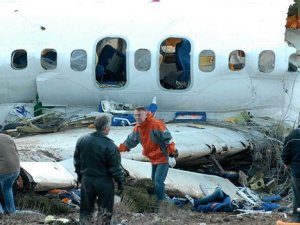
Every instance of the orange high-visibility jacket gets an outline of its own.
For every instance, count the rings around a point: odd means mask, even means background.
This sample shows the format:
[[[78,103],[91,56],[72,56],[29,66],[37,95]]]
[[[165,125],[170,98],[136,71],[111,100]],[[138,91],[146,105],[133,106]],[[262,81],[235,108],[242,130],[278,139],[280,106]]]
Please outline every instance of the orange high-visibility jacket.
[[[168,157],[175,154],[176,149],[175,144],[172,139],[171,133],[168,130],[163,122],[153,117],[152,113],[148,112],[146,120],[141,124],[136,124],[132,132],[128,136],[124,143],[120,144],[119,149],[120,152],[129,151],[133,148],[139,143],[143,146],[143,155],[149,158],[150,162],[155,165],[157,164],[168,163]]]

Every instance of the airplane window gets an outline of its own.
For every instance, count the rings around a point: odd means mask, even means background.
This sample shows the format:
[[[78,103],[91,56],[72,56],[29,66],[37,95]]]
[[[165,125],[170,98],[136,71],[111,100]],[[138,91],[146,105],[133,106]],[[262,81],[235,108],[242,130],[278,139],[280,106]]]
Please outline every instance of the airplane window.
[[[245,52],[241,50],[235,50],[231,52],[229,56],[229,69],[233,71],[238,71],[243,69],[245,65]]]
[[[300,55],[299,55],[295,53],[293,54],[291,54],[289,58],[289,62],[288,71],[291,72],[298,72],[300,65]]]
[[[27,67],[27,52],[25,50],[21,49],[17,50],[16,50],[12,53],[11,60],[11,64],[12,68],[17,69],[23,69]]]
[[[161,44],[160,47],[159,72],[159,76],[161,85],[166,89],[171,89],[180,90],[188,88],[191,82],[190,63],[191,45],[188,39],[182,38],[176,38],[173,37],[165,39]]]
[[[100,87],[121,87],[125,85],[127,80],[126,73],[126,52],[127,44],[125,40],[121,38],[105,38],[98,42],[96,49],[96,55],[95,76],[96,80]]]
[[[42,67],[46,70],[54,70],[57,66],[57,52],[53,49],[44,49],[41,54],[41,63]]]
[[[70,65],[73,70],[78,71],[82,71],[86,69],[87,65],[87,52],[85,50],[79,49],[77,50],[72,51],[70,61]]]
[[[265,73],[269,73],[273,71],[275,66],[275,55],[273,51],[269,50],[265,50],[260,53],[258,63],[258,67],[259,71]]]
[[[210,72],[214,70],[215,66],[215,53],[213,51],[209,50],[204,50],[200,52],[199,57],[199,69],[203,72]]]
[[[150,69],[151,63],[151,54],[149,50],[145,49],[138,49],[135,53],[135,59],[134,61],[136,69],[140,71],[146,71]]]

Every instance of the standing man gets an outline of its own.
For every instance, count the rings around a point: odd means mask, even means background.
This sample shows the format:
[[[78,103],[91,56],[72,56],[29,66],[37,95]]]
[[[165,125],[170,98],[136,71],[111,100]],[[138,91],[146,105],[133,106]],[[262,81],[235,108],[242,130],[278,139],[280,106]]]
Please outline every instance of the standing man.
[[[5,206],[5,208],[3,208],[0,202],[0,215],[3,215],[4,213],[14,215],[16,214],[16,212],[12,187],[14,182],[19,175],[20,171],[20,163],[19,156],[14,140],[8,135],[0,133],[0,183],[2,190]]]
[[[286,168],[290,168],[291,170],[291,178],[293,197],[293,208],[292,221],[298,223],[300,222],[300,130],[298,125],[298,128],[294,129],[285,139],[281,157],[283,161]]]
[[[128,135],[128,136],[124,143],[120,144],[119,149],[120,152],[130,151],[130,149],[135,147],[139,142],[143,148],[143,155],[149,158],[152,165],[152,172],[151,177],[154,183],[154,193],[158,200],[162,200],[165,199],[165,186],[164,182],[167,176],[169,166],[174,167],[176,163],[175,156],[177,157],[178,154],[170,133],[162,121],[154,118],[152,113],[147,111],[146,107],[137,107],[134,111],[134,116],[137,123],[133,129],[132,133]]]
[[[107,137],[109,133],[111,124],[111,118],[107,115],[103,115],[95,118],[94,124],[96,129],[96,132],[80,137],[77,142],[74,157],[75,172],[77,172],[78,180],[81,184],[80,222],[81,225],[88,225],[92,223],[92,215],[94,211],[95,202],[97,203],[98,211],[97,224],[102,225],[109,225],[113,214],[114,194],[114,184],[113,180],[117,183],[119,192],[123,192],[124,176],[121,166],[121,157],[117,147],[112,140]]]

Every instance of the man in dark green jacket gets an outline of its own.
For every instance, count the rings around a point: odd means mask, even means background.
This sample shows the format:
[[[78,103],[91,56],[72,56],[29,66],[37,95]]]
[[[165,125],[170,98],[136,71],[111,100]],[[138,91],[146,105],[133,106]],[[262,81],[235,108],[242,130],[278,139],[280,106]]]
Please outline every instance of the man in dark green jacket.
[[[113,180],[117,183],[119,192],[122,192],[124,183],[124,175],[121,166],[121,157],[117,147],[112,140],[107,137],[110,131],[111,121],[110,117],[106,115],[96,117],[94,124],[97,131],[83,136],[78,139],[74,155],[74,161],[75,171],[78,177],[78,180],[81,184],[80,222],[80,224],[91,224],[92,216],[94,209],[95,202],[97,203],[98,209],[98,216],[96,224],[109,225],[112,217],[114,200],[114,184]]]
[[[286,168],[290,168],[291,170],[291,180],[293,196],[292,201],[293,199],[293,208],[292,221],[298,223],[300,222],[300,129],[298,126],[298,128],[291,131],[289,135],[285,138],[284,145],[282,150],[282,154],[281,156],[283,161]]]

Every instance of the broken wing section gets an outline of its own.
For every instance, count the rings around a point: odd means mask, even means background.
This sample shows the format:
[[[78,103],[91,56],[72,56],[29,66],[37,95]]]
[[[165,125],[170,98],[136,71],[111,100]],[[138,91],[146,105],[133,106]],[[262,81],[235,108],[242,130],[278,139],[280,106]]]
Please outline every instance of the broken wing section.
[[[229,156],[240,152],[252,148],[252,143],[249,136],[253,136],[250,131],[246,132],[236,129],[199,124],[188,124],[166,124],[172,134],[174,141],[175,139],[176,146],[179,152],[179,156],[177,160],[177,166],[193,166],[201,164],[204,156],[214,155],[216,159],[223,159]],[[140,146],[131,150],[130,152],[122,153],[122,158],[131,159],[141,161],[148,161],[143,155],[142,157]]]
[[[64,189],[71,188],[76,186],[76,182],[74,177],[61,163],[57,162],[21,162],[21,175],[23,182],[23,188],[36,191],[47,191],[53,189]]]
[[[233,199],[237,200],[241,198],[237,194],[238,188],[232,183],[227,179],[216,176],[180,170],[170,168],[165,183],[167,192],[179,195],[183,195],[187,194],[195,198],[201,198],[209,195],[213,193],[217,187],[219,188]],[[123,168],[127,171],[130,177],[137,180],[149,178],[151,175],[151,164],[147,162],[140,162],[122,158],[122,164]]]
[[[220,177],[212,175],[208,175],[175,169],[170,168],[165,183],[166,190],[168,194],[173,194],[179,196],[183,196],[187,194],[195,198],[199,198],[207,196],[213,193],[216,188],[220,188],[225,193],[231,197],[231,199],[238,200],[242,199],[237,195],[238,188],[232,183],[227,179]],[[143,179],[150,179],[151,175],[151,164],[147,162],[141,162],[122,158],[122,168],[126,171],[127,177],[136,181]],[[65,160],[61,161],[61,164],[72,174],[76,176],[72,158]]]

